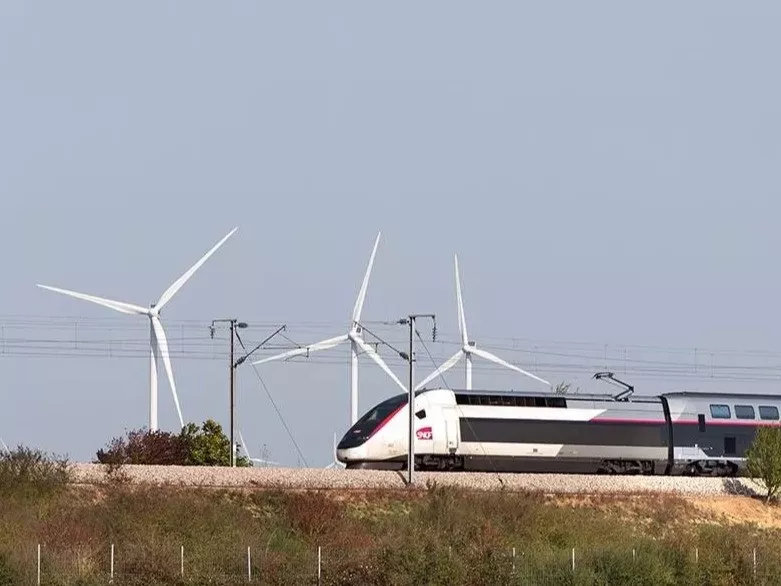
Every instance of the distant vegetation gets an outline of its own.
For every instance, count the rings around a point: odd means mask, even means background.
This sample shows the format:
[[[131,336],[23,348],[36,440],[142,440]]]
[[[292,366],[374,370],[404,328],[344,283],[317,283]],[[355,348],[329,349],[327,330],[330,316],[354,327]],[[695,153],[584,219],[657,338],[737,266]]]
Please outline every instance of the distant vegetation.
[[[774,425],[769,427],[760,427],[751,446],[746,455],[749,474],[764,485],[766,492],[766,498],[767,502],[777,501],[781,490],[781,426]]]
[[[192,423],[187,424],[178,434],[159,430],[153,432],[146,429],[132,430],[123,437],[118,437],[111,440],[105,449],[98,450],[96,455],[97,461],[115,468],[127,464],[178,465],[211,466],[228,466],[230,462],[230,440],[225,434],[219,424],[210,419],[200,427]],[[251,466],[251,462],[237,451],[236,466]]]

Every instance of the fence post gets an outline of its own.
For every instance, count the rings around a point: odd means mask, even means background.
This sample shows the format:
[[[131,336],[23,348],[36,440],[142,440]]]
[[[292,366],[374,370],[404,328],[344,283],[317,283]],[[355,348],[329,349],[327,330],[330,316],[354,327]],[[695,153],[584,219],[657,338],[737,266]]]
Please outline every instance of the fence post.
[[[699,562],[699,558],[698,547],[696,547],[695,550],[695,563],[698,564]]]
[[[634,563],[636,560],[636,550],[634,547],[632,550],[633,560]]]
[[[37,585],[40,586],[41,582],[41,546],[40,542],[37,546]]]
[[[516,568],[515,562],[516,554],[516,549],[514,546],[512,549],[512,572],[514,575]]]
[[[182,578],[184,578],[184,547],[182,544],[180,547],[180,573]]]
[[[571,567],[573,574],[575,571],[575,549],[573,546],[571,554]]]
[[[753,574],[754,580],[756,580],[757,566],[757,555],[756,548],[754,548],[753,551]]]
[[[321,552],[321,548],[322,547],[318,546],[317,551],[317,580],[318,586],[322,585],[321,584],[322,572],[321,563],[322,559]]]
[[[247,570],[248,582],[252,582],[251,565],[251,549],[249,545],[247,548]]]
[[[110,561],[110,583],[113,583],[114,575],[114,545],[112,542],[111,546]]]

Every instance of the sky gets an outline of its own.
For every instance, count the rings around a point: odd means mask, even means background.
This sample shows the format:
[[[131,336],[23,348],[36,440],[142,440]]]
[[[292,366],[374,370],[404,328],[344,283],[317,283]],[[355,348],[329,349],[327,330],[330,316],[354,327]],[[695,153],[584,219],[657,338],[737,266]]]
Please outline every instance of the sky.
[[[781,288],[777,266],[781,138],[778,3],[470,2],[385,3],[239,2],[33,3],[9,0],[0,4],[0,308],[0,438],[87,461],[112,437],[147,424],[149,366],[144,355],[148,326],[144,317],[127,316],[35,288],[40,282],[147,306],[231,227],[240,228],[163,310],[185,419],[228,421],[226,333],[208,334],[213,318],[234,317],[247,321],[246,343],[260,341],[282,323],[293,342],[306,343],[344,333],[374,237],[383,230],[363,317],[386,342],[404,344],[404,328],[380,324],[413,312],[436,312],[439,341],[431,342],[429,325],[420,328],[434,363],[455,352],[457,333],[452,254],[459,253],[470,339],[553,382],[569,381],[582,390],[609,390],[588,378],[602,366],[621,372],[647,394],[682,388],[775,392],[781,382],[781,337],[776,310]],[[254,456],[261,452],[286,465],[325,466],[331,459],[331,436],[348,427],[348,349],[341,346],[322,357],[258,366],[267,394],[252,368],[238,368],[238,422]],[[363,356],[360,373],[360,412],[399,390]],[[494,367],[475,369],[476,387],[540,390],[539,384]],[[160,376],[160,426],[174,431],[178,425],[168,386]],[[405,367],[385,345],[379,349],[401,378]],[[304,456],[298,455],[268,396],[273,399]],[[463,368],[447,374],[449,386],[463,385]],[[428,372],[433,363],[421,346],[418,367]]]

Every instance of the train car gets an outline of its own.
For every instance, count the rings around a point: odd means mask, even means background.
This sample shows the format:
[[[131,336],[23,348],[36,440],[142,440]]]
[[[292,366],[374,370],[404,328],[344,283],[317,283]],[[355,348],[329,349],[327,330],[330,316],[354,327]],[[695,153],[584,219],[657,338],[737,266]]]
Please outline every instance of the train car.
[[[736,475],[743,469],[744,456],[758,425],[777,423],[781,399],[772,396],[679,392],[650,397],[637,396],[620,399],[610,395],[568,395],[435,389],[416,392],[415,467],[424,470],[463,470],[497,472],[541,472],[643,474]],[[337,457],[349,468],[402,469],[406,467],[408,426],[407,395],[401,394],[384,401],[370,410],[349,429],[337,447]]]
[[[735,394],[682,391],[662,394],[669,407],[671,435],[673,439],[673,452],[671,456],[674,474],[733,476],[745,471],[745,454],[752,442],[759,426],[779,424],[779,410],[781,406],[781,396],[762,394]]]

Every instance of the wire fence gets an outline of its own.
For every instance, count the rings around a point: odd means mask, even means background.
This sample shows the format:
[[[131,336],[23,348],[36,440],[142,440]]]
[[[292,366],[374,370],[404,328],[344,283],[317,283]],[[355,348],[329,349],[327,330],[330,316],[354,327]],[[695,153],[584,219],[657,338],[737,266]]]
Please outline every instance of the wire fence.
[[[109,584],[162,584],[173,583],[316,585],[395,583],[420,583],[420,576],[428,583],[537,584],[652,584],[663,583],[732,584],[778,584],[781,578],[776,560],[766,563],[756,548],[738,552],[729,566],[697,548],[669,559],[661,566],[658,558],[641,549],[563,548],[527,551],[520,547],[483,551],[479,562],[464,570],[463,552],[450,548],[432,555],[392,550],[326,547],[298,548],[271,551],[262,545],[231,548],[215,552],[206,542],[198,547],[166,544],[150,549],[149,545],[120,544],[57,550],[38,543],[14,555],[19,583],[36,584],[104,583]],[[3,575],[3,566],[0,562],[0,579]]]

